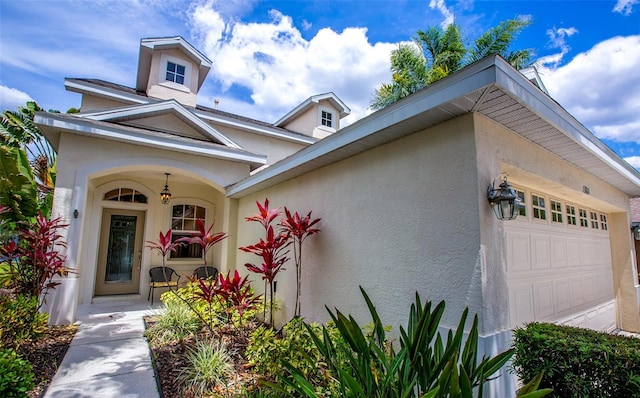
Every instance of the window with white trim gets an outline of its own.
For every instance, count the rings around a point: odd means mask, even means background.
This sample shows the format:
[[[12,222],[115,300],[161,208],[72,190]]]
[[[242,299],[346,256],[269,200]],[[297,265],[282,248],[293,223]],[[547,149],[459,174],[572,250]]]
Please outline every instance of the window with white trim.
[[[608,230],[608,222],[606,214],[600,214],[600,225],[602,230]]]
[[[171,228],[172,234],[172,243],[183,237],[189,237],[194,233],[198,232],[196,224],[197,219],[206,220],[206,208],[190,204],[180,204],[172,206]],[[194,244],[189,244],[178,247],[176,251],[171,253],[170,259],[202,259],[202,249],[200,245]]]
[[[330,112],[323,110],[321,112],[321,125],[324,126],[332,128],[333,126],[333,114]]]
[[[534,194],[532,194],[532,199],[533,219],[547,220],[546,211],[545,198]]]
[[[599,229],[599,227],[598,214],[595,212],[590,212],[591,222],[591,228],[595,229]]]
[[[567,204],[565,207],[567,218],[567,224],[576,226],[577,224],[576,210],[575,206]]]
[[[551,218],[552,222],[559,223],[563,223],[563,221],[562,204],[559,202],[554,200],[550,200],[551,208]]]
[[[526,209],[525,192],[517,190],[516,191],[517,196],[520,200],[519,205],[519,216],[527,217],[526,216]]]
[[[147,197],[143,194],[133,189],[129,188],[117,188],[104,193],[103,200],[122,202],[136,203],[140,203],[147,204]]]
[[[588,228],[589,226],[587,211],[588,210],[584,209],[580,208],[579,211],[580,226],[583,227]]]
[[[169,61],[167,62],[166,77],[166,81],[174,82],[180,84],[184,84],[185,78],[186,70],[185,66]]]

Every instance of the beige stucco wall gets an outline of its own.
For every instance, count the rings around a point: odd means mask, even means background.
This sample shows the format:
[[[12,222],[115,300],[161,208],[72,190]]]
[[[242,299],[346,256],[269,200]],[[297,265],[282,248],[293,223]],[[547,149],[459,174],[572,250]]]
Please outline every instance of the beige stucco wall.
[[[618,303],[618,326],[631,330],[638,330],[638,313],[636,291],[631,273],[631,240],[629,230],[629,197],[614,187],[533,144],[480,114],[475,115],[478,173],[478,185],[488,187],[493,179],[503,171],[509,172],[509,181],[542,191],[554,193],[557,198],[576,202],[608,212],[610,216],[609,230],[611,239],[614,282],[614,289]],[[484,294],[484,323],[486,332],[503,330],[508,327],[508,295],[506,276],[506,262],[503,224],[497,222],[492,212],[480,211],[481,223],[481,243],[486,256],[486,276]],[[478,191],[478,202],[481,208],[487,204],[486,189]],[[584,185],[590,188],[590,196],[581,191]]]
[[[129,105],[131,104],[128,102],[112,100],[90,95],[86,93],[82,95],[81,106],[81,112],[87,112],[97,110],[119,107]]]
[[[177,49],[157,51],[153,53],[147,89],[147,95],[151,97],[163,99],[174,99],[183,104],[190,106],[196,106],[198,87],[199,66],[181,51]],[[182,85],[164,81],[164,78],[160,79],[160,71],[165,69],[166,63],[162,61],[162,54],[168,55],[177,59],[179,63],[186,65],[190,65],[191,71],[188,84]]]
[[[255,212],[255,201],[268,197],[273,206],[284,206],[305,213],[312,209],[314,217],[321,217],[320,234],[310,237],[304,248],[302,292],[302,316],[316,320],[328,320],[324,305],[354,314],[364,323],[369,322],[368,311],[357,286],[364,287],[376,305],[384,323],[396,327],[404,323],[417,290],[424,300],[447,300],[447,310],[443,321],[444,325],[455,326],[464,307],[470,307],[472,312],[480,312],[482,306],[478,253],[479,240],[478,207],[476,201],[477,184],[472,117],[455,119],[437,128],[417,133],[241,199],[238,206],[238,247],[254,243],[261,235],[260,224],[244,222],[242,218]],[[283,301],[278,317],[281,323],[291,318],[295,299],[295,266],[290,261],[278,278],[277,298]],[[259,260],[256,256],[238,252],[236,265],[245,273],[244,263]],[[259,275],[251,274],[255,286],[261,290],[263,285]]]
[[[340,128],[340,119],[339,112],[328,100],[323,100],[316,104],[314,104],[297,117],[282,127],[293,131],[318,138],[322,138],[334,132]],[[328,128],[321,126],[320,119],[320,110],[325,110],[333,113],[334,120],[332,128]]]

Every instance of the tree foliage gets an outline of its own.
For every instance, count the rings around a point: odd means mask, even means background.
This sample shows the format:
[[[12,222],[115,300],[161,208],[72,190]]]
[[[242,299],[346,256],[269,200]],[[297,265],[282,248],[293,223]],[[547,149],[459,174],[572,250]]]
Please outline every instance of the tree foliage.
[[[392,77],[392,83],[383,83],[374,93],[370,102],[370,107],[375,110],[383,108],[439,80],[460,69],[489,55],[498,54],[514,67],[520,69],[527,66],[532,55],[532,49],[510,50],[511,43],[523,29],[531,24],[530,19],[521,17],[504,21],[484,33],[474,41],[472,46],[467,47],[460,27],[454,23],[445,28],[437,27],[430,27],[426,30],[417,32],[412,44],[401,44],[392,53],[390,58]]]

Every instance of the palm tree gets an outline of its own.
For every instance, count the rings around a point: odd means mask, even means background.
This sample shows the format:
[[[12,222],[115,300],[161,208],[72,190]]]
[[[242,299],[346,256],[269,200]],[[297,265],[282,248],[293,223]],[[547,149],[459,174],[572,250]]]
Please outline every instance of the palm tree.
[[[431,27],[424,31],[418,31],[413,40],[413,44],[401,44],[396,50],[392,51],[391,60],[392,83],[383,83],[380,88],[375,90],[370,103],[370,107],[375,110],[383,108],[419,90],[480,59],[492,54],[498,54],[517,69],[526,67],[532,54],[532,49],[509,51],[510,44],[523,29],[531,24],[530,18],[517,18],[501,22],[498,26],[492,28],[483,34],[474,42],[474,46],[470,48],[465,47],[463,38],[460,28],[453,23],[444,29],[440,27]]]

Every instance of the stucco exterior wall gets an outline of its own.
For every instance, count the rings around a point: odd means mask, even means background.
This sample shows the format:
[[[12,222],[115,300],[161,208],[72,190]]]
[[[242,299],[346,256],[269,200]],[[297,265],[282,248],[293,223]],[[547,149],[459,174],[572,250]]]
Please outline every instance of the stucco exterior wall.
[[[282,127],[299,133],[320,138],[327,136],[339,129],[340,123],[340,118],[338,110],[328,101],[324,100],[312,106],[300,115]],[[332,128],[328,128],[321,125],[320,116],[320,111],[323,110],[331,112],[333,113]]]
[[[628,278],[631,267],[631,242],[629,230],[629,199],[627,195],[605,182],[591,175],[533,144],[482,115],[475,114],[478,173],[478,185],[488,187],[493,179],[504,171],[509,172],[509,181],[514,184],[520,184],[546,192],[552,192],[558,198],[576,202],[608,212],[610,216],[609,231],[610,229],[614,274],[614,289],[619,300],[618,307],[635,306],[635,317],[619,318],[619,325],[627,325],[633,329],[637,328],[637,299],[632,278]],[[505,245],[503,224],[497,221],[491,211],[481,211],[481,244],[486,255],[486,274],[491,276],[485,281],[484,296],[484,333],[508,329],[508,313],[503,309],[508,308],[508,291],[507,287]],[[485,189],[478,190],[478,202],[481,208],[489,209]],[[583,186],[589,187],[590,195],[583,193]]]
[[[181,51],[176,49],[157,51],[153,53],[147,89],[147,95],[151,97],[163,99],[174,99],[183,104],[196,107],[196,102],[198,90],[197,83],[198,85],[199,67],[192,60]],[[165,81],[164,78],[160,78],[161,70],[165,71],[166,63],[163,59],[163,53],[172,57],[181,64],[188,67],[190,70],[189,76],[185,76],[185,84],[183,85]]]
[[[304,248],[302,291],[302,316],[312,320],[326,321],[328,317],[324,305],[355,315],[364,324],[371,321],[358,287],[363,286],[376,305],[384,323],[396,327],[406,323],[408,311],[417,291],[424,300],[447,300],[447,309],[443,321],[444,326],[455,326],[463,309],[469,306],[472,313],[480,313],[482,305],[480,280],[478,207],[476,201],[477,184],[472,116],[452,120],[436,128],[417,133],[238,200],[238,246],[253,244],[263,233],[259,224],[244,221],[244,217],[256,213],[255,201],[269,198],[272,207],[284,206],[303,213],[313,210],[312,216],[321,218],[320,233],[309,238]],[[290,261],[278,277],[276,298],[283,300],[277,318],[281,323],[292,317],[295,298],[295,265]],[[248,273],[242,264],[259,260],[256,256],[238,252],[236,264],[241,272]],[[261,290],[262,284],[259,275],[251,274],[255,287]]]
[[[90,94],[85,93],[82,95],[81,106],[81,112],[87,112],[97,110],[119,107],[129,105],[131,104],[127,102],[112,100],[90,95]]]
[[[247,151],[267,156],[267,164],[272,164],[289,156],[307,146],[306,144],[301,144],[254,133],[251,133],[237,129],[231,128],[210,123],[214,128]]]

